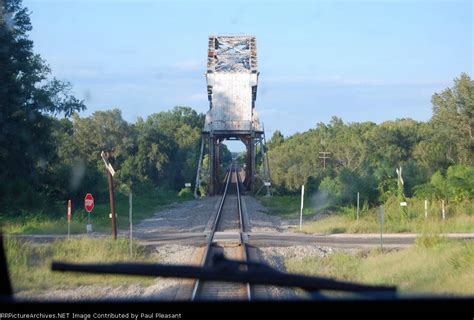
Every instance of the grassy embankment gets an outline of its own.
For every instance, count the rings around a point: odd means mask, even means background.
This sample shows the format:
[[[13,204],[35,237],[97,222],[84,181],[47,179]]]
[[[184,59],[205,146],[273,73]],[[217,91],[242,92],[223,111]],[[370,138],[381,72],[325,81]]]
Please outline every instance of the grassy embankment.
[[[158,258],[145,251],[143,247],[134,244],[133,251],[133,256],[129,256],[129,245],[127,239],[119,239],[115,242],[110,239],[100,239],[86,238],[65,240],[41,245],[5,238],[5,244],[6,254],[12,283],[15,292],[30,290],[36,291],[78,287],[82,285],[107,286],[113,286],[137,284],[147,286],[154,282],[154,278],[146,277],[99,275],[88,275],[79,273],[53,272],[50,269],[52,261],[90,263],[131,262],[156,262]]]
[[[0,223],[2,226],[2,231],[7,234],[67,234],[67,207],[58,209],[57,205],[53,207],[54,212],[30,212],[23,214],[19,217],[0,213]],[[133,223],[135,224],[148,217],[171,203],[189,200],[190,196],[186,194],[180,197],[177,192],[159,190],[155,190],[133,194]],[[110,231],[110,221],[109,217],[110,207],[108,202],[103,203],[96,203],[91,214],[91,223],[93,226],[93,231],[106,232]],[[119,229],[127,229],[129,224],[129,200],[127,195],[116,192],[115,196],[115,200],[117,216],[117,225]],[[87,212],[81,207],[73,211],[71,222],[71,234],[80,234],[86,232],[86,226],[88,219]],[[57,211],[62,209],[62,213]]]
[[[440,203],[430,203],[427,219],[425,218],[424,207],[424,200],[416,199],[409,199],[408,216],[402,218],[398,202],[394,200],[387,202],[384,206],[384,233],[421,233],[474,232],[474,201],[465,201],[457,205],[451,204],[446,210],[446,220],[442,221]],[[305,207],[303,213],[303,232],[328,234],[341,233],[380,233],[379,208],[364,208],[360,212],[358,221],[356,217],[356,209],[352,207],[332,208],[316,208],[312,206],[310,196],[305,201]],[[269,209],[269,213],[288,219],[299,219],[300,209],[300,196],[273,196],[269,197],[258,197],[263,205]]]
[[[438,294],[461,295],[474,295],[474,248],[474,244],[469,242],[450,241],[437,237],[422,236],[417,241],[417,245],[404,250],[387,252],[381,252],[377,249],[365,254],[333,253],[323,258],[315,257],[306,257],[302,259],[291,258],[285,261],[288,272],[329,277],[340,280],[353,281],[370,284],[380,284],[397,286],[400,294]]]

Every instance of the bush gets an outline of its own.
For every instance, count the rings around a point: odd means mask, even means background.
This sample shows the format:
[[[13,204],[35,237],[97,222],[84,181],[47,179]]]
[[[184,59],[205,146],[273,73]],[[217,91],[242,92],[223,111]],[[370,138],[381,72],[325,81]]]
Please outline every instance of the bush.
[[[183,188],[179,191],[178,196],[179,198],[184,199],[193,199],[193,194],[190,188]]]

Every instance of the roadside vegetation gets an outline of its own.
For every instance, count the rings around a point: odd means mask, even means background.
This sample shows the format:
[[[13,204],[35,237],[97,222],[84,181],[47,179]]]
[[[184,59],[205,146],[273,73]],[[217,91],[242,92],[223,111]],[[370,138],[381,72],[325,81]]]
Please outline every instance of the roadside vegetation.
[[[76,288],[83,285],[103,286],[138,285],[150,285],[154,283],[154,279],[149,277],[138,277],[107,275],[90,275],[78,273],[56,272],[51,271],[51,261],[86,263],[138,262],[157,262],[158,258],[145,250],[144,247],[134,244],[132,257],[129,253],[129,244],[127,239],[118,238],[115,242],[111,239],[100,239],[86,238],[62,240],[46,244],[40,244],[21,241],[6,237],[4,243],[11,280],[15,293],[27,290],[36,290]]]
[[[317,276],[331,277],[339,280],[354,281],[368,284],[391,285],[397,286],[400,294],[420,294],[474,295],[474,267],[474,244],[470,242],[450,241],[434,236],[422,236],[417,241],[417,245],[400,251],[380,251],[380,249],[354,254],[339,252],[333,253],[323,258],[317,257],[306,257],[302,259],[291,258],[284,262],[288,272]]]
[[[304,219],[318,220],[305,224],[305,231],[326,233],[345,232],[378,232],[378,214],[380,206],[384,207],[386,219],[385,227],[387,232],[419,232],[429,225],[446,232],[473,232],[474,210],[474,84],[468,74],[464,73],[454,80],[454,85],[432,96],[432,118],[425,123],[409,119],[399,119],[376,124],[371,122],[355,123],[345,123],[341,118],[333,117],[329,124],[319,123],[311,130],[285,137],[277,130],[267,144],[274,192],[273,198],[260,197],[261,202],[270,209],[270,213],[289,218],[299,218],[301,185],[305,185],[305,202]],[[360,217],[356,220],[357,193],[359,197]],[[443,203],[446,221],[441,221]],[[428,206],[426,220],[424,205],[426,199]],[[321,159],[321,152],[326,152],[327,159]]]

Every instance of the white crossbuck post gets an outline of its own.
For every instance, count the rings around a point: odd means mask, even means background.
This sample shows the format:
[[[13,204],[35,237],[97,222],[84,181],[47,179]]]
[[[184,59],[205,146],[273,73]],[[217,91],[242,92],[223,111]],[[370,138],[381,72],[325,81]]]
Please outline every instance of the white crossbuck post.
[[[304,202],[304,185],[302,185],[301,197],[301,201],[300,218],[300,232],[302,229],[302,218]]]

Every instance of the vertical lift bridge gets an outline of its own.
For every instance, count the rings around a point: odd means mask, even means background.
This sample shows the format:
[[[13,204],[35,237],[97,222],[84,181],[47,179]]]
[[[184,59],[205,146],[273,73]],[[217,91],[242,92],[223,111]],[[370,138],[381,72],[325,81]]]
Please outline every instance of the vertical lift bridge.
[[[208,59],[206,75],[208,99],[210,108],[205,117],[205,123],[202,133],[202,142],[195,187],[195,197],[204,175],[208,181],[208,194],[213,195],[219,191],[221,181],[219,171],[220,161],[219,152],[220,144],[226,140],[241,140],[246,147],[245,179],[243,181],[246,190],[254,190],[258,178],[267,186],[267,193],[269,193],[269,172],[268,161],[265,151],[265,138],[263,126],[259,121],[255,106],[258,81],[256,40],[254,36],[210,36],[208,44]],[[208,154],[208,173],[201,172],[203,156],[204,152]],[[256,170],[256,153],[258,149],[262,154],[262,170]]]

